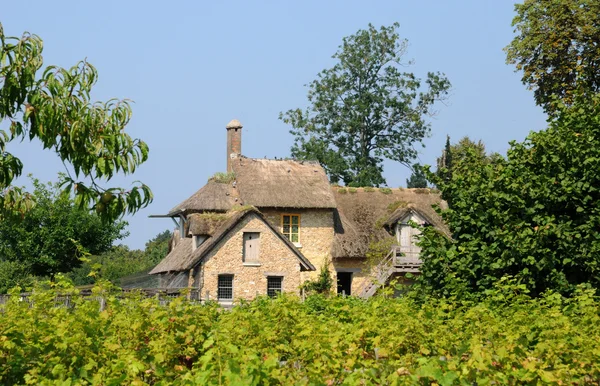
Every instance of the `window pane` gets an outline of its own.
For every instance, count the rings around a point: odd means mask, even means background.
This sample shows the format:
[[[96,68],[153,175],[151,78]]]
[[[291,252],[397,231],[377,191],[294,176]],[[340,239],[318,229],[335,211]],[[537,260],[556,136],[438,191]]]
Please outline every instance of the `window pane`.
[[[298,242],[298,234],[296,233],[292,233],[291,237],[291,241],[294,242]]]
[[[233,299],[233,275],[218,275],[218,291],[217,298],[220,300],[229,300]]]
[[[290,224],[290,216],[283,216],[283,224]]]
[[[291,233],[293,233],[298,234],[299,232],[299,227],[297,225],[293,225],[291,229]]]
[[[267,277],[267,295],[270,297],[275,297],[282,292],[282,277]]]
[[[292,224],[296,225],[299,224],[299,216],[292,216]]]

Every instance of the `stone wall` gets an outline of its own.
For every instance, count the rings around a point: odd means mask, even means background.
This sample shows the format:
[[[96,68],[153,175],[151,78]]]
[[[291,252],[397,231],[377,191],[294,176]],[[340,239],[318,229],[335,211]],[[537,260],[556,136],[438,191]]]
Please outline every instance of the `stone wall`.
[[[299,293],[299,287],[301,283],[300,270],[300,263],[297,257],[279,237],[255,214],[250,214],[228,233],[205,258],[199,273],[201,277],[197,281],[201,289],[202,296],[205,297],[208,290],[212,300],[217,298],[218,274],[233,274],[233,300],[244,299],[252,299],[267,292],[267,276],[283,276],[283,292]],[[259,264],[243,263],[243,232],[260,232]]]
[[[272,225],[281,232],[282,230],[282,214],[296,214],[300,215],[299,241],[296,246],[302,253],[315,267],[317,271],[311,272],[302,272],[301,279],[304,281],[316,277],[326,260],[329,264],[329,268],[333,273],[333,267],[331,264],[331,251],[334,235],[333,211],[330,209],[298,209],[290,210],[268,209],[262,208],[261,211]]]

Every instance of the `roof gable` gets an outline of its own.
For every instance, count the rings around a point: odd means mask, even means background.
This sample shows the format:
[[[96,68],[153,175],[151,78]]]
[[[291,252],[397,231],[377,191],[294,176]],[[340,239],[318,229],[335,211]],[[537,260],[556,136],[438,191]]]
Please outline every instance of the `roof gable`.
[[[429,223],[444,233],[449,234],[441,219],[432,206],[437,204],[444,206],[445,204],[438,193],[433,193],[428,189],[384,189],[356,188],[350,194],[350,189],[331,187],[337,203],[337,211],[335,211],[335,236],[332,251],[333,258],[348,257],[365,257],[371,242],[378,241],[390,236],[388,226],[394,224],[411,210],[415,211]]]
[[[228,219],[222,223],[213,233],[214,234],[210,237],[195,250],[192,249],[192,238],[183,238],[174,248],[149,274],[155,274],[174,271],[184,271],[192,268],[202,261],[217,245],[222,240],[234,229],[237,224],[244,220],[247,216],[254,215],[258,217],[294,254],[298,259],[303,270],[307,270],[312,271],[316,270],[312,264],[291,242],[269,223],[257,209],[251,208],[228,213]]]

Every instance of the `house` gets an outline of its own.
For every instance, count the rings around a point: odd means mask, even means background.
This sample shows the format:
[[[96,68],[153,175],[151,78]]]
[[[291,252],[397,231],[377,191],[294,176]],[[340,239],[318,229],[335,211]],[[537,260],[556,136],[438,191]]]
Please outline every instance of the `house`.
[[[251,299],[258,295],[273,295],[280,292],[298,293],[302,283],[317,277],[321,268],[329,269],[336,281],[339,292],[368,296],[376,291],[378,282],[409,272],[417,272],[420,264],[419,253],[414,237],[419,231],[410,226],[410,221],[431,225],[443,232],[448,232],[431,205],[440,204],[440,197],[426,189],[404,189],[344,188],[330,185],[324,169],[317,162],[288,160],[253,159],[241,155],[242,126],[236,119],[227,124],[227,173],[216,174],[198,191],[165,214],[151,217],[170,217],[177,225],[168,254],[149,274],[159,276],[160,287],[196,289],[203,298],[215,298],[224,304],[239,299]],[[376,267],[369,267],[366,257],[373,242],[391,240],[389,255]]]

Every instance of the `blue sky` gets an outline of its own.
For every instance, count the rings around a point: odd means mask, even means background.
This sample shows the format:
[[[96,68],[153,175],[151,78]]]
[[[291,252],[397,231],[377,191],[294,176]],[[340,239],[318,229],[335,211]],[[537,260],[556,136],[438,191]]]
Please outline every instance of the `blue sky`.
[[[293,140],[288,127],[278,119],[279,112],[306,105],[307,84],[322,70],[333,65],[332,56],[343,38],[372,23],[377,27],[400,22],[400,36],[409,40],[408,58],[416,62],[409,70],[422,77],[429,71],[443,71],[454,85],[449,101],[437,107],[438,113],[431,121],[432,133],[419,157],[422,164],[434,164],[442,149],[447,133],[455,141],[466,135],[483,140],[489,150],[505,153],[510,140],[522,141],[529,132],[545,128],[546,118],[512,66],[506,64],[503,49],[512,39],[513,2],[504,0],[418,1],[238,1],[216,2],[184,1],[40,1],[4,2],[0,20],[7,35],[14,36],[26,31],[40,35],[44,41],[44,63],[68,67],[85,58],[97,67],[100,76],[93,95],[94,99],[127,98],[134,100],[133,118],[127,129],[131,136],[142,138],[150,147],[150,158],[132,177],[114,179],[110,186],[126,186],[135,180],[141,180],[152,188],[155,198],[152,205],[128,218],[130,235],[124,242],[134,248],[142,248],[147,240],[173,224],[167,219],[148,219],[149,214],[163,214],[202,187],[210,176],[225,169],[225,125],[234,117],[244,124],[242,152],[249,157],[287,157]],[[44,181],[55,181],[63,166],[51,152],[40,150],[39,143],[10,144],[8,150],[21,157],[25,171]],[[390,187],[404,186],[410,172],[400,164],[387,162],[384,174]]]

